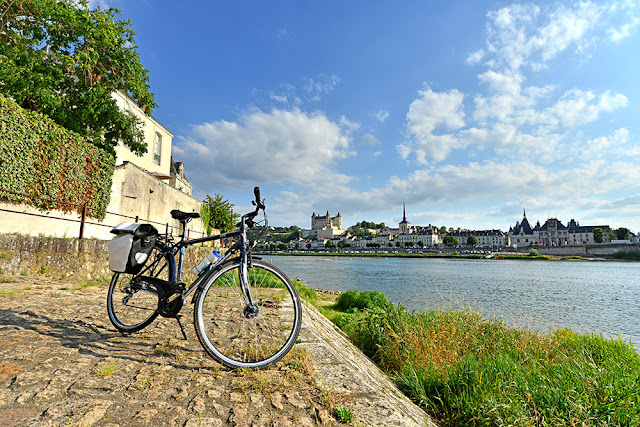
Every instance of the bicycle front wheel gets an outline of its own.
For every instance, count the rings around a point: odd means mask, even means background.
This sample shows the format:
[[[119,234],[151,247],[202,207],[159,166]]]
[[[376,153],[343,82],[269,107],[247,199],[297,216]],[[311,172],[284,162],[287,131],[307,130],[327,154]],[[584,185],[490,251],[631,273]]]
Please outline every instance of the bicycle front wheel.
[[[159,296],[156,286],[145,279],[152,278],[159,278],[168,281],[171,275],[171,265],[168,258],[158,247],[154,247],[148,262],[139,274],[135,275],[124,273],[114,273],[109,287],[107,299],[107,308],[110,321],[119,331],[129,333],[138,331],[149,325],[158,315],[158,306]]]
[[[302,317],[301,303],[297,291],[287,276],[273,265],[253,260],[248,269],[248,286],[254,305],[248,304],[240,284],[240,265],[238,261],[228,263],[220,267],[206,282],[196,301],[194,311],[194,321],[198,338],[205,349],[213,358],[228,367],[257,369],[266,367],[282,359],[294,345],[299,333]]]

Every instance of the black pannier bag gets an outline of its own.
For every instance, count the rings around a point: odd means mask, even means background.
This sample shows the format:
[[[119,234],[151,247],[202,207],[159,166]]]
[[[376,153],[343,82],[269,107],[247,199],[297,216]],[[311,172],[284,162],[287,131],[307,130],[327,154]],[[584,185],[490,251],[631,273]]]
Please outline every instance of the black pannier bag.
[[[109,253],[109,266],[112,271],[122,273],[135,274],[139,273],[147,260],[153,249],[158,233],[157,229],[153,226],[149,224],[129,223],[122,223],[111,230],[111,233],[118,235],[108,243]]]

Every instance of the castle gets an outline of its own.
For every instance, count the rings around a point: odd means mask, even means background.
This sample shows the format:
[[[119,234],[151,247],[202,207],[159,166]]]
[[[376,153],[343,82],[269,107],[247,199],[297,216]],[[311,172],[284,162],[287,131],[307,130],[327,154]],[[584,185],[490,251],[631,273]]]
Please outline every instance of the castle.
[[[318,215],[314,212],[311,217],[311,230],[302,230],[302,238],[316,237],[319,238],[326,238],[330,239],[336,236],[343,234],[345,232],[342,228],[342,218],[339,212],[334,218],[330,214],[328,210],[325,215],[322,216]]]

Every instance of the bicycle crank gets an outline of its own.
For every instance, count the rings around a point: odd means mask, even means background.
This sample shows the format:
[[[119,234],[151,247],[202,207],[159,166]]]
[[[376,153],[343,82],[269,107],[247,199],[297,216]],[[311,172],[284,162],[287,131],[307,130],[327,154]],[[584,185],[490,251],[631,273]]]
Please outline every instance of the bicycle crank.
[[[161,316],[169,318],[174,317],[179,313],[184,303],[184,299],[180,291],[176,291],[170,294],[166,294],[161,298],[159,299],[158,306],[158,311]]]

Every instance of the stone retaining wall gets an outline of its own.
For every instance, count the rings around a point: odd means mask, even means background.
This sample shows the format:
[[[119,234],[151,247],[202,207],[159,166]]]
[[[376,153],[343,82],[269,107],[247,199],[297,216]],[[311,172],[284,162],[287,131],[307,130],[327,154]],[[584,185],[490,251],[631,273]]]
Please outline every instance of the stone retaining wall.
[[[639,251],[640,249],[639,244],[636,243],[632,244],[602,244],[580,245],[567,245],[555,247],[536,247],[536,248],[540,254],[559,256],[576,256],[591,257],[608,256],[620,251]]]
[[[108,261],[108,241],[92,239],[81,239],[25,236],[15,235],[0,235],[0,269],[5,273],[26,275],[41,274],[56,278],[76,278],[81,280],[94,279],[101,277],[110,277],[113,273],[109,270]],[[207,247],[194,246],[187,249],[185,256],[185,280],[194,280],[189,270],[210,252],[211,248]]]

